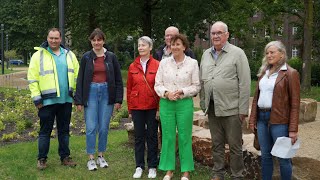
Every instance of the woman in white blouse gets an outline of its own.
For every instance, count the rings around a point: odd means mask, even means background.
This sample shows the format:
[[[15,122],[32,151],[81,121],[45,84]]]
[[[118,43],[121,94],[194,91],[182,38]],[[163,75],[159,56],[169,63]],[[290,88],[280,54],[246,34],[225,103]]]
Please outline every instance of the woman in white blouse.
[[[172,57],[166,58],[161,61],[155,80],[155,91],[160,97],[160,116],[162,127],[162,146],[159,167],[160,170],[168,171],[167,172],[163,180],[171,180],[175,166],[176,132],[178,132],[179,154],[182,175],[181,180],[188,180],[190,171],[194,170],[194,166],[192,148],[192,139],[193,107],[193,96],[197,95],[200,89],[199,73],[199,69],[197,61],[188,56],[183,53],[188,47],[188,40],[184,35],[178,34],[171,41]]]
[[[265,180],[271,180],[273,172],[273,160],[271,152],[273,146],[278,137],[283,137],[283,136],[291,138],[292,144],[296,142],[298,133],[300,97],[300,81],[299,74],[296,70],[292,68],[286,63],[287,57],[285,46],[279,41],[272,41],[265,46],[265,55],[258,76],[258,81],[253,101],[249,123],[249,125],[252,131],[257,131],[258,139],[260,145],[261,153],[262,179]],[[278,158],[280,168],[281,180],[291,180],[292,174],[292,164],[291,159]]]

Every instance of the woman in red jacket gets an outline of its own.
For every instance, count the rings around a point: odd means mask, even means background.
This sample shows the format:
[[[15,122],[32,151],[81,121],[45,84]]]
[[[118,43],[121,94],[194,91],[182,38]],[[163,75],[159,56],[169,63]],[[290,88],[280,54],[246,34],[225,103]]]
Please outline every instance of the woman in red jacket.
[[[157,154],[158,150],[158,135],[157,137],[158,129],[158,108],[159,98],[154,91],[155,77],[159,66],[159,62],[153,58],[150,54],[153,44],[151,39],[147,36],[144,36],[138,39],[138,47],[139,55],[129,67],[127,83],[127,97],[129,116],[133,119],[135,134],[135,150],[136,170],[132,178],[141,178],[145,163],[144,159],[145,145],[145,141],[147,141],[147,157],[149,173],[147,178],[156,178],[156,168],[158,164],[158,158]]]

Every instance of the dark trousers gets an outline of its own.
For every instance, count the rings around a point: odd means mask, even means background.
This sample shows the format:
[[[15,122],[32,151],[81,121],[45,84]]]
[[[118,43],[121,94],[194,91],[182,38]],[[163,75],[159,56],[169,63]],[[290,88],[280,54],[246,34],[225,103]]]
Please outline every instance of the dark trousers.
[[[147,157],[148,167],[151,168],[156,168],[158,164],[158,158],[157,154],[158,150],[158,121],[155,119],[156,115],[156,109],[153,109],[149,110],[132,110],[132,118],[134,123],[135,139],[135,153],[136,167],[140,167],[144,170],[145,163],[144,158],[145,146],[145,142],[147,142]]]
[[[214,104],[211,100],[208,113],[209,126],[212,140],[213,158],[214,165],[213,170],[213,177],[219,177],[220,179],[224,179],[225,169],[224,170],[225,164],[225,144],[228,143],[230,150],[230,161],[231,179],[236,180],[243,179],[243,174],[244,168],[242,146],[242,123],[238,115],[226,116],[216,116],[215,113]]]
[[[55,104],[42,107],[38,112],[38,115],[40,119],[40,129],[38,141],[38,149],[39,153],[38,155],[38,159],[44,158],[46,159],[49,151],[50,143],[50,138],[55,118],[56,118],[56,122],[58,134],[58,139],[59,145],[58,152],[61,160],[62,160],[70,155],[69,142],[69,127],[71,115],[72,108],[72,104],[70,103],[65,103],[63,104]]]

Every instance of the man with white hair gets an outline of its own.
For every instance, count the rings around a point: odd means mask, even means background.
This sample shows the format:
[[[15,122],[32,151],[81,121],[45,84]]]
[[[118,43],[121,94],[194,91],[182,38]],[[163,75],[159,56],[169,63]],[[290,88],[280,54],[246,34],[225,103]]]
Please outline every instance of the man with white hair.
[[[211,30],[211,38],[213,46],[205,51],[202,56],[200,67],[200,80],[201,84],[200,101],[200,105],[202,109],[208,116],[212,142],[214,167],[213,168],[213,180],[220,180],[224,179],[225,168],[225,144],[229,144],[230,154],[230,166],[232,179],[243,179],[243,173],[244,167],[242,149],[242,123],[248,114],[250,91],[250,70],[247,58],[243,50],[231,44],[227,41],[229,37],[228,27],[224,22],[218,21],[213,24]]]

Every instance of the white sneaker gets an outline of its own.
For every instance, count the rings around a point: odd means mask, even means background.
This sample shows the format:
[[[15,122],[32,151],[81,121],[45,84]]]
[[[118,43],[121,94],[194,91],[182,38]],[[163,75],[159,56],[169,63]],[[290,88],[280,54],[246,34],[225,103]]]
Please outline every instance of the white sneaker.
[[[91,159],[87,162],[87,166],[89,171],[93,171],[97,170],[97,166],[95,160],[94,159]]]
[[[106,161],[103,157],[98,157],[97,161],[97,165],[98,165],[102,168],[107,168],[108,167],[108,163]]]
[[[155,168],[150,168],[149,171],[148,178],[153,178],[151,179],[156,178],[156,174],[157,176],[156,172],[157,173]]]
[[[142,168],[138,167],[137,167],[135,172],[133,176],[133,178],[141,178],[143,170]]]

